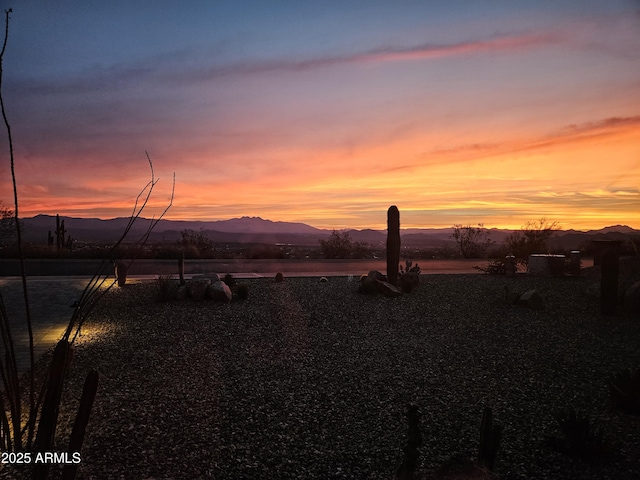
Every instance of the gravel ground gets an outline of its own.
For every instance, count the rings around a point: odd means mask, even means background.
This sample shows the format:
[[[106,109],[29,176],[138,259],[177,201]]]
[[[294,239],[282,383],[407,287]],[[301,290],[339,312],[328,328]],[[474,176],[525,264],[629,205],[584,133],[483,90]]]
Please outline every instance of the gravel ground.
[[[476,455],[483,406],[492,406],[495,421],[505,427],[494,473],[501,479],[640,479],[640,418],[618,412],[610,405],[607,381],[620,369],[640,366],[640,325],[620,317],[607,320],[599,315],[599,302],[584,295],[589,279],[516,277],[510,278],[482,275],[423,275],[420,288],[399,298],[373,297],[356,294],[357,284],[342,276],[321,284],[317,278],[291,278],[277,284],[270,279],[248,279],[249,299],[230,303],[158,302],[158,287],[151,281],[113,290],[90,319],[77,343],[60,415],[59,451],[64,451],[85,375],[92,367],[100,371],[100,385],[85,442],[78,479],[315,478],[390,479],[400,463],[407,433],[404,413],[409,402],[417,404],[423,414],[420,470],[425,476],[453,457],[472,459]],[[581,409],[602,423],[610,453],[602,458],[582,459],[566,456],[547,447],[544,439],[558,432],[553,415],[566,405]],[[546,302],[541,312],[502,303],[505,283],[518,292],[536,287]],[[1,478],[20,478],[20,472],[4,468]]]

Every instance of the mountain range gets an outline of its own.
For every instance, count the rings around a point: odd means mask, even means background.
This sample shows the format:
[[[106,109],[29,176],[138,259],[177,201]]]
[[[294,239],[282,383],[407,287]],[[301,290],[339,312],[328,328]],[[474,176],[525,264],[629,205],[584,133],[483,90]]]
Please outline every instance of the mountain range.
[[[184,230],[191,230],[202,233],[215,242],[224,243],[252,243],[275,244],[318,245],[319,240],[326,239],[333,230],[319,229],[303,223],[271,221],[259,217],[245,217],[214,221],[198,221],[162,220],[158,222],[149,238],[149,242],[174,242],[180,239]],[[123,217],[106,220],[91,218],[60,217],[67,232],[76,242],[93,243],[110,243],[119,239],[130,219]],[[567,230],[557,230],[550,243],[552,247],[568,248],[577,248],[586,241],[596,239],[625,240],[632,236],[640,236],[640,231],[624,225],[615,225],[596,230],[585,231]],[[451,241],[452,228],[418,229],[401,229],[402,242],[403,246],[426,247],[435,247]],[[56,217],[49,215],[38,215],[34,217],[22,219],[24,230],[24,239],[29,242],[46,244],[49,232],[54,235],[56,227]],[[373,246],[384,246],[386,241],[386,230],[361,229],[361,230],[349,229],[350,238],[354,241],[366,243]],[[135,240],[149,228],[152,219],[139,218],[134,224],[128,238]],[[499,244],[515,230],[491,228],[489,238]]]

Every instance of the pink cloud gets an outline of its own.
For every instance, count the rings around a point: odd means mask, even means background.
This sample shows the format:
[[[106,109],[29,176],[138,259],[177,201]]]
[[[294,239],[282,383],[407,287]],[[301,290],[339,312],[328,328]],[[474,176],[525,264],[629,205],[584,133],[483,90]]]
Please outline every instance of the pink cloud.
[[[446,45],[437,45],[427,44],[406,48],[390,48],[377,50],[366,53],[355,55],[349,60],[354,61],[378,62],[399,61],[407,61],[465,55],[488,52],[498,52],[520,50],[562,42],[562,36],[554,33],[543,33],[541,34],[507,36],[499,37],[488,40],[469,41]]]

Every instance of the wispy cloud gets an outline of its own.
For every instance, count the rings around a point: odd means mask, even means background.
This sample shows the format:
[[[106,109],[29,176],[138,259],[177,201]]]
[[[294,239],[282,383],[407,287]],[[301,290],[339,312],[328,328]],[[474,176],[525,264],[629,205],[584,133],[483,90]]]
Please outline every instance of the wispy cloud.
[[[177,84],[204,82],[223,77],[252,75],[270,73],[294,73],[352,64],[368,64],[427,60],[484,53],[494,53],[520,51],[564,42],[564,36],[555,32],[542,32],[542,33],[496,36],[492,38],[472,40],[447,44],[426,43],[406,46],[386,46],[353,53],[319,56],[303,59],[280,58],[225,64],[213,64],[206,67],[185,66],[181,62],[186,59],[186,63],[193,64],[191,56],[186,52],[182,51],[172,55],[165,54],[142,63],[113,65],[107,68],[95,68],[71,78],[53,79],[25,79],[12,87],[26,93],[37,94],[80,94],[98,90],[116,90],[125,87],[149,82],[164,84],[168,83]]]
[[[465,161],[472,158],[502,155],[531,151],[613,136],[623,132],[640,128],[640,115],[627,117],[612,117],[595,121],[568,125],[546,135],[540,137],[500,143],[482,143],[464,144],[442,149],[434,149],[419,156],[423,160],[430,159],[437,163],[449,163],[453,160]],[[393,170],[408,169],[417,164],[397,166]]]

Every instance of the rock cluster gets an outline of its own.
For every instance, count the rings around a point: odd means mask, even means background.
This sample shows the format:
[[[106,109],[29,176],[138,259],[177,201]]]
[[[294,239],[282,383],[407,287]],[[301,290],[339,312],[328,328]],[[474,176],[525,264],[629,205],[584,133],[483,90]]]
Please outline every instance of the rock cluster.
[[[533,310],[544,310],[544,301],[543,299],[536,289],[530,289],[521,294],[520,293],[512,292],[509,287],[505,285],[504,288],[504,303],[516,305]]]
[[[402,291],[387,281],[387,277],[377,270],[372,270],[365,276],[361,276],[360,285],[358,291],[361,293],[374,295],[379,293],[390,297],[394,297],[402,295]]]
[[[183,285],[178,288],[174,298],[178,300],[182,300],[189,298],[195,301],[202,301],[206,299],[210,300],[228,302],[232,301],[233,295],[231,289],[217,274],[204,275],[194,276]]]

